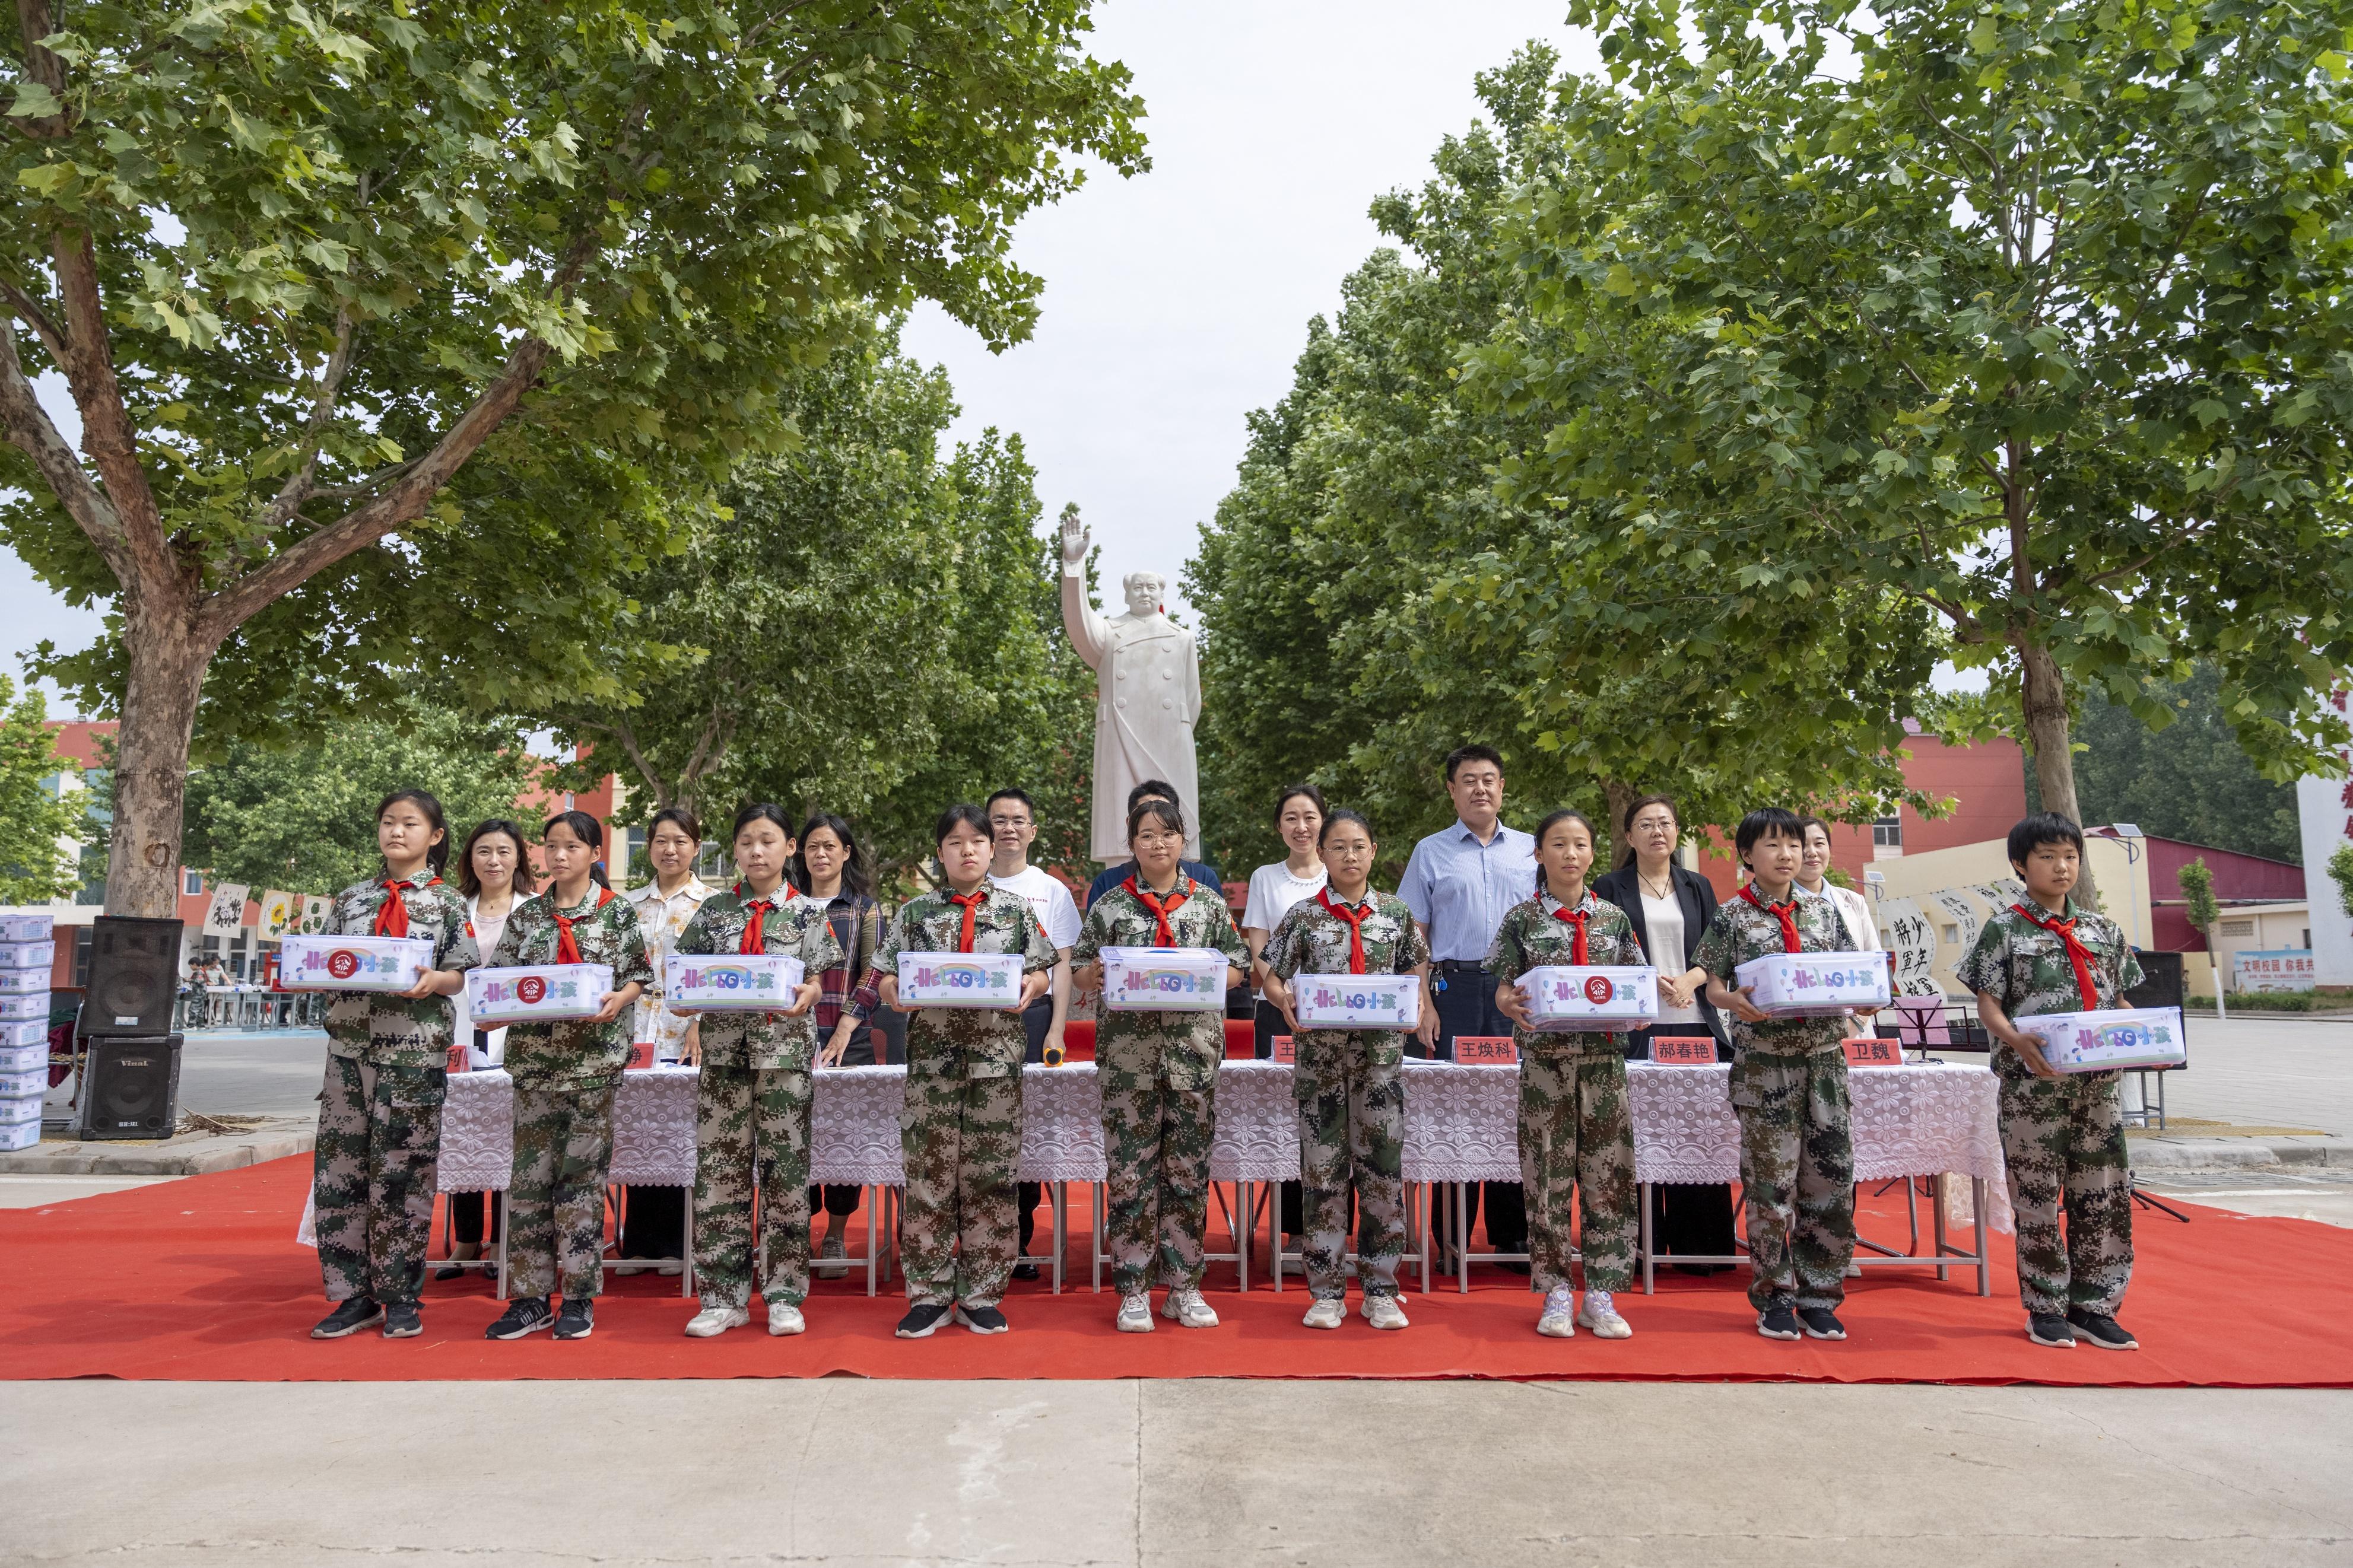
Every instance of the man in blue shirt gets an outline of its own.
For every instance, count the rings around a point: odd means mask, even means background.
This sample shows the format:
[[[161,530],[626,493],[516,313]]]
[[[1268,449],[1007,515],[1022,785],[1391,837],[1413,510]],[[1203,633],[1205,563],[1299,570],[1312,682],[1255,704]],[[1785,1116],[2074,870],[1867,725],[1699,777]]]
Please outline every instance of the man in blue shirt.
[[[1430,979],[1437,1017],[1436,1052],[1451,1060],[1456,1036],[1509,1036],[1513,1026],[1495,1006],[1496,980],[1483,962],[1505,912],[1534,894],[1537,872],[1533,836],[1503,825],[1500,819],[1505,784],[1500,754],[1491,747],[1473,743],[1455,750],[1445,760],[1445,779],[1459,818],[1454,826],[1421,839],[1412,852],[1398,891],[1428,941],[1432,959]],[[1483,1189],[1490,1247],[1500,1252],[1525,1251],[1525,1196],[1520,1184],[1488,1183]],[[1471,1213],[1475,1222],[1480,1194],[1472,1194]],[[1507,1264],[1514,1272],[1527,1272],[1526,1264]]]

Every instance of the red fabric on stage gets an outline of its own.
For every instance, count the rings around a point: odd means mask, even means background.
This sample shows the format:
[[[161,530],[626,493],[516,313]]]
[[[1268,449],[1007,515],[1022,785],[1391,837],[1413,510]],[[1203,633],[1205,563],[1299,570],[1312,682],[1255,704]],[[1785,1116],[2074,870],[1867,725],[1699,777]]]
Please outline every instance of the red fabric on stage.
[[[1248,1297],[1236,1294],[1232,1265],[1212,1266],[1206,1293],[1225,1321],[1219,1329],[1120,1335],[1112,1327],[1116,1297],[1089,1292],[1084,1240],[1073,1240],[1066,1293],[1019,1284],[1004,1304],[1015,1331],[985,1339],[951,1327],[921,1342],[891,1336],[904,1302],[894,1291],[867,1299],[862,1276],[813,1284],[805,1336],[772,1340],[754,1323],[712,1342],[682,1337],[694,1306],[659,1275],[611,1279],[590,1341],[489,1342],[480,1337],[500,1309],[480,1279],[426,1285],[424,1337],[386,1342],[372,1329],[343,1342],[312,1342],[307,1330],[324,1312],[314,1253],[292,1240],[311,1167],[307,1157],[0,1215],[0,1248],[10,1263],[0,1289],[0,1377],[220,1380],[374,1380],[815,1376],[1063,1378],[1263,1376],[1574,1378],[2248,1386],[2353,1386],[2353,1340],[2342,1331],[2342,1304],[2353,1281],[2353,1233],[2315,1222],[2249,1217],[2185,1205],[2193,1224],[2137,1215],[2138,1268],[2122,1315],[2145,1346],[2138,1353],[2043,1350],[2026,1342],[2006,1243],[1999,1239],[1993,1297],[1976,1297],[1964,1272],[1940,1285],[1928,1271],[1875,1271],[1850,1284],[1845,1344],[1774,1343],[1756,1335],[1741,1272],[1698,1279],[1662,1271],[1657,1296],[1620,1295],[1637,1336],[1624,1342],[1544,1340],[1533,1332],[1538,1300],[1519,1276],[1482,1268],[1470,1294],[1407,1292],[1408,1332],[1376,1332],[1354,1313],[1336,1333],[1299,1326],[1308,1299],[1293,1275],[1277,1295],[1256,1270]],[[1906,1236],[1899,1194],[1875,1197],[1865,1184],[1866,1235],[1900,1244]],[[1072,1231],[1082,1238],[1088,1225],[1082,1189],[1072,1191]]]

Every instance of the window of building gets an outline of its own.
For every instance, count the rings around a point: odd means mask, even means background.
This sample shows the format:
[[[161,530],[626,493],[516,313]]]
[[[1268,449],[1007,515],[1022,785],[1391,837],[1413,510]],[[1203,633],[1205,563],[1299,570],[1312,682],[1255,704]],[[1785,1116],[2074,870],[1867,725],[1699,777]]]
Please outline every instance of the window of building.
[[[71,984],[78,988],[86,988],[95,928],[87,924],[72,928],[73,954],[71,963]]]
[[[200,872],[183,868],[183,887],[184,894],[189,896],[199,896],[204,891],[203,881]]]
[[[2255,922],[2251,919],[2225,920],[2219,922],[2219,934],[2225,937],[2235,937],[2253,936],[2255,931]]]
[[[1900,814],[1876,818],[1873,825],[1873,841],[1875,858],[1891,858],[1901,855],[1903,848],[1903,833]]]

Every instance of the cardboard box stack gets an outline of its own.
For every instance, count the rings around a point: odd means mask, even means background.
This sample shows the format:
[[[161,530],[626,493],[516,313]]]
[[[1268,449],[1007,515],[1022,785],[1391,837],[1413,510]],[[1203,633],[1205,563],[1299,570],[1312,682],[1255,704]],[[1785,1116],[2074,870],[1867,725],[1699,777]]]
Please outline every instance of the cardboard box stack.
[[[31,1147],[39,1142],[42,1100],[47,1088],[49,986],[56,945],[51,915],[0,915],[0,1152]]]

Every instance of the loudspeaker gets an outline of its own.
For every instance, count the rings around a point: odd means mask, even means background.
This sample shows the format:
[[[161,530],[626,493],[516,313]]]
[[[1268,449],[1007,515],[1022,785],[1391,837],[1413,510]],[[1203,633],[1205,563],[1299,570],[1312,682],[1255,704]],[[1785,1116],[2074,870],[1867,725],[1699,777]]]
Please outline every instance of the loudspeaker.
[[[2135,1008],[2183,1007],[2185,995],[2184,962],[2180,952],[2135,949],[2135,954],[2144,974],[2143,982],[2125,994],[2125,1005]]]
[[[83,1140],[169,1138],[176,1126],[176,1094],[184,1037],[177,1034],[145,1037],[109,1037],[89,1042],[83,1069],[78,1136]]]
[[[78,1033],[87,1039],[120,1035],[160,1039],[170,1030],[183,930],[180,920],[100,916],[94,921],[84,997]]]

